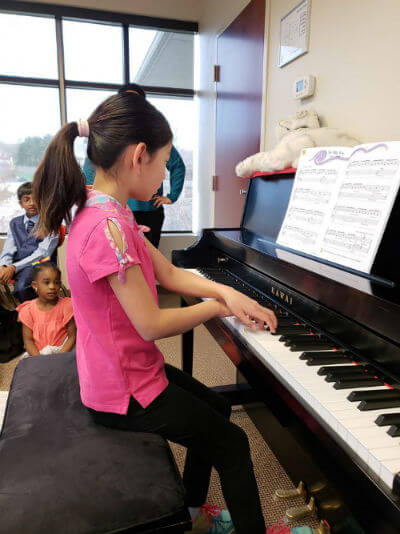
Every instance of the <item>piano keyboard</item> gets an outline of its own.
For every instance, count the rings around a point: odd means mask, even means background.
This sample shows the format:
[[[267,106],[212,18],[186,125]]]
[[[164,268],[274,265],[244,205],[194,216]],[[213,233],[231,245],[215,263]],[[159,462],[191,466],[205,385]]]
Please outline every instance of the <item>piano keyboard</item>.
[[[196,274],[229,285],[253,298],[263,305],[272,308],[278,316],[278,335],[273,335],[268,331],[252,331],[233,317],[228,317],[221,320],[236,333],[251,350],[308,410],[313,412],[334,438],[342,444],[363,464],[364,468],[392,489],[395,475],[400,471],[400,390],[392,389],[371,366],[364,365],[343,349],[334,346],[333,342],[319,334],[245,284],[221,269],[186,269]]]

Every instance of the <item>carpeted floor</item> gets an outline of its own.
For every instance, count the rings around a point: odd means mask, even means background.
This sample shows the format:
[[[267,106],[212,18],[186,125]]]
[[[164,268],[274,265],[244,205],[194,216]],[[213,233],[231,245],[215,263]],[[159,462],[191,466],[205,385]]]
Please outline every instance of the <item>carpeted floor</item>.
[[[286,508],[303,504],[301,499],[291,499],[286,502],[276,502],[272,500],[272,495],[276,488],[292,488],[293,484],[269,448],[244,410],[240,407],[236,407],[232,415],[232,420],[246,431],[249,438],[255,472],[259,488],[261,501],[267,524],[279,520],[284,516]],[[201,326],[195,329],[194,346],[194,377],[209,386],[230,384],[235,382],[235,368],[205,328]],[[181,357],[180,336],[172,337],[156,342],[163,353],[167,362],[181,368]],[[14,370],[20,358],[16,358],[7,364],[0,364],[0,390],[8,390],[10,385]],[[224,501],[217,473],[213,470],[208,498],[208,502],[224,506]],[[185,458],[185,449],[175,444],[171,444],[178,466],[182,471]],[[163,307],[171,307],[179,304],[179,299],[173,295],[160,295],[160,302]],[[309,518],[300,523],[316,527],[318,523],[315,518]]]

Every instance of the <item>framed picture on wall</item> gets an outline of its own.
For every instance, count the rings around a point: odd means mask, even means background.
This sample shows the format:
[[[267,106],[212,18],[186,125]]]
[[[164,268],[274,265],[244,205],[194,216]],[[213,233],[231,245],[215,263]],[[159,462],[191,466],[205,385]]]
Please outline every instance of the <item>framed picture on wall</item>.
[[[281,19],[280,28],[279,66],[282,67],[307,52],[309,43],[310,17],[311,0],[303,0]]]

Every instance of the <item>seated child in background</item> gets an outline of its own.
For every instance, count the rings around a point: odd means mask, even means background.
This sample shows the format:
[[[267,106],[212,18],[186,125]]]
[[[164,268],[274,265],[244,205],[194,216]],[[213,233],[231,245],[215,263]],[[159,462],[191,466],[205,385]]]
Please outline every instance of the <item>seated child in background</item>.
[[[17,193],[20,205],[25,211],[25,215],[17,216],[11,220],[7,237],[0,258],[0,284],[6,285],[13,279],[15,280],[14,291],[14,296],[21,302],[35,298],[35,294],[31,286],[31,277],[33,264],[46,258],[50,259],[58,244],[59,240],[58,236],[50,235],[43,239],[38,239],[31,233],[38,219],[38,211],[32,196],[32,184],[28,182],[21,185],[18,189]]]
[[[23,303],[17,307],[19,321],[23,323],[23,338],[26,351],[31,356],[42,354],[48,354],[57,352],[64,353],[74,349],[76,338],[76,330],[71,301],[68,297],[60,298],[59,293],[61,282],[61,272],[53,262],[44,262],[34,266],[32,272],[32,286],[39,298]]]

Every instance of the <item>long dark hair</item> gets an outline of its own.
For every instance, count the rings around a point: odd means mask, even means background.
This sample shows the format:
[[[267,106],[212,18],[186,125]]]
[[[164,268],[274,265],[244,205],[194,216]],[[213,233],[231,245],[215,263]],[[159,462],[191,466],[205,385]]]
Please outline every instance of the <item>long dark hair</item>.
[[[128,92],[112,96],[99,105],[89,118],[89,134],[87,152],[89,158],[93,164],[107,170],[113,166],[127,146],[141,142],[145,143],[148,153],[152,154],[172,140],[172,133],[168,123],[164,116],[142,96]],[[57,233],[64,218],[68,225],[71,221],[70,210],[75,203],[80,211],[86,202],[85,180],[74,154],[73,145],[78,133],[77,123],[73,122],[65,125],[53,138],[34,176],[33,185],[33,192],[40,214],[37,236],[43,237],[52,232]]]

